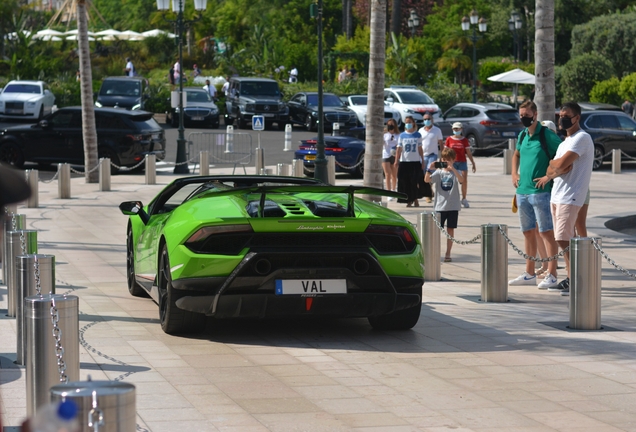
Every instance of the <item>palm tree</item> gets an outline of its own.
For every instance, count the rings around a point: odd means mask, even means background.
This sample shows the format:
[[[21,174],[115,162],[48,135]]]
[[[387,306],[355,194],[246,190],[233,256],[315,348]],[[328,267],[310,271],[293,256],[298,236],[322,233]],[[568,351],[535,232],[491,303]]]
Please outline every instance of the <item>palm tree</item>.
[[[383,100],[384,82],[385,49],[386,41],[385,31],[386,21],[386,0],[370,0],[371,8],[371,15],[370,56],[368,82],[368,100],[366,128],[366,147],[364,165],[364,173],[363,184],[366,186],[382,188],[383,184],[382,158],[383,138],[384,104]]]
[[[555,94],[554,63],[555,59],[554,38],[554,0],[535,0],[535,96],[534,100],[538,109],[538,119],[542,121],[545,120],[554,120]]]
[[[391,33],[391,39],[392,43],[389,51],[387,60],[391,67],[391,73],[392,77],[402,83],[406,82],[406,75],[410,70],[417,69],[417,67],[410,57],[408,42],[402,35],[396,35],[395,33]],[[386,41],[384,37],[382,41]]]
[[[456,73],[456,77],[459,85],[462,86],[462,70],[468,70],[472,65],[472,60],[459,49],[456,48],[446,50],[436,63],[439,70],[454,70]]]
[[[88,9],[92,10],[105,24],[105,21],[90,0],[65,0],[61,7],[51,19],[47,25],[49,27],[58,21],[65,20],[69,23],[75,17],[78,27],[78,33],[77,37],[78,43],[81,98],[82,112],[82,126],[84,150],[85,179],[87,183],[96,183],[100,180],[98,170],[92,170],[97,166],[98,157],[97,137],[93,102],[92,73],[88,35]]]

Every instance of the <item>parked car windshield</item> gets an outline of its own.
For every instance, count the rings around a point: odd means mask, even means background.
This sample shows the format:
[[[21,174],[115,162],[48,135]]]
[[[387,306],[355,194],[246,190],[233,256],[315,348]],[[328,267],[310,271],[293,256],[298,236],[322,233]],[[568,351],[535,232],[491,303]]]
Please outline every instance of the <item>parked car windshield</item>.
[[[187,95],[187,101],[190,102],[211,102],[211,98],[209,94],[205,91],[191,90],[193,91],[190,90],[186,91]]]
[[[362,105],[367,105],[367,97],[365,96],[356,96],[350,98],[351,104],[355,106]]]
[[[242,95],[250,95],[279,97],[280,93],[277,82],[241,82],[240,93]]]
[[[340,107],[344,106],[343,102],[336,96],[332,94],[323,94],[323,106],[336,107]],[[318,95],[308,95],[308,105],[314,106],[318,106]]]
[[[3,93],[20,93],[37,94],[41,94],[40,86],[31,84],[10,84],[5,87]]]
[[[431,104],[435,103],[423,92],[419,91],[407,91],[403,92],[397,92],[403,103],[408,104]]]
[[[104,81],[101,87],[100,94],[106,96],[140,96],[140,86],[138,82],[130,81],[131,82],[125,81],[114,80],[110,81]]]
[[[513,122],[520,122],[520,119],[516,110],[490,110],[485,113],[489,116],[488,117],[494,120],[500,121]]]

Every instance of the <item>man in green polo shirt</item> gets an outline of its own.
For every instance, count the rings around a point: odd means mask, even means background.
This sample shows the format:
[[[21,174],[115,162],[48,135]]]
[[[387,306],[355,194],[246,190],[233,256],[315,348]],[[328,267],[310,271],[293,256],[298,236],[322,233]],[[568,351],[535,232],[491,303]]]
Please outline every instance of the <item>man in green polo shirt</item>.
[[[537,241],[543,241],[548,255],[553,256],[558,253],[558,245],[554,239],[553,224],[550,203],[552,183],[547,184],[544,188],[538,189],[534,180],[544,176],[549,165],[549,161],[554,157],[561,140],[556,134],[537,121],[537,108],[534,102],[526,101],[520,107],[519,111],[522,122],[526,128],[520,135],[512,161],[512,181],[516,189],[516,198],[521,229],[524,236],[524,246],[526,254],[533,257],[537,255]],[[535,262],[526,259],[526,271],[518,277],[509,281],[509,285],[537,285],[537,276],[535,272]],[[548,270],[543,280],[538,284],[538,289],[547,289],[558,285],[557,276],[557,260],[548,262]]]

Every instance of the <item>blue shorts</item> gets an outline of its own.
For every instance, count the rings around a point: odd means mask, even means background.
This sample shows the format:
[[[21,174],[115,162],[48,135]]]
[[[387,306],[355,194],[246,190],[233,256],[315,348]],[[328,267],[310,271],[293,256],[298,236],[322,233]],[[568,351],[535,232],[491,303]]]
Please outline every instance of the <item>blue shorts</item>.
[[[428,169],[431,163],[437,161],[438,157],[439,156],[435,153],[427,155],[424,156],[424,171],[425,173]],[[430,173],[432,173],[436,170],[429,170]]]
[[[516,197],[521,229],[522,233],[534,229],[538,224],[539,232],[544,232],[553,230],[553,224],[550,201],[551,196],[550,192],[533,194],[517,194]]]
[[[467,171],[467,161],[463,161],[465,162],[455,162],[453,163],[453,167],[458,171]]]

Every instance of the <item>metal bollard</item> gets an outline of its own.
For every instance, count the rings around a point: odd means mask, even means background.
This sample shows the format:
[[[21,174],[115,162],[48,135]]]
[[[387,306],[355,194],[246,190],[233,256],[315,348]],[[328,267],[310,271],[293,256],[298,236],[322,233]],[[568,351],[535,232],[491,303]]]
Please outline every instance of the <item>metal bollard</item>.
[[[621,169],[622,159],[621,150],[617,149],[613,149],[612,152],[612,173],[615,174],[619,174],[621,173]]]
[[[14,212],[7,212],[8,216],[3,222],[2,251],[2,281],[4,285],[7,285],[8,279],[8,263],[6,260],[9,255],[8,242],[9,242],[10,232],[16,230],[22,230],[26,228],[26,215],[22,214],[17,214]]]
[[[111,191],[111,162],[110,158],[100,158],[99,163],[99,191]]]
[[[332,124],[332,136],[338,136],[340,125],[341,124],[337,123],[338,122]]]
[[[17,256],[28,254],[37,254],[37,231],[33,230],[18,230],[9,232],[9,237],[7,245],[7,256],[4,264],[7,266],[7,307],[8,311],[7,316],[12,317],[16,316],[17,281],[16,266]]]
[[[507,243],[504,237],[499,230],[499,225],[482,225],[481,262],[481,301],[486,302],[506,302],[508,298],[508,254]],[[507,233],[507,225],[501,225],[502,229]]]
[[[209,153],[206,149],[206,151],[201,151],[199,156],[200,166],[200,175],[203,176],[208,176],[209,174],[209,167],[210,169],[209,160]]]
[[[50,397],[52,402],[60,402],[66,400],[72,400],[78,407],[78,418],[84,422],[80,430],[84,432],[92,431],[119,432],[134,432],[136,428],[136,413],[135,386],[131,383],[111,381],[91,381],[89,376],[89,381],[71,382],[64,384],[57,384],[50,389]],[[100,412],[102,416],[101,422],[91,416],[93,409]],[[95,424],[91,425],[84,419],[94,420]]]
[[[592,238],[583,238],[575,237],[570,240],[570,309],[569,328],[581,330],[601,330],[601,256],[594,246]],[[596,242],[600,245],[602,239],[596,238]]]
[[[292,162],[292,175],[295,177],[303,177],[305,176],[304,171],[304,161],[301,159],[294,159]]]
[[[258,174],[263,175],[273,175],[273,169],[269,168],[262,168],[260,173]]]
[[[277,164],[277,175],[282,176],[291,176],[291,170],[292,166],[289,164],[278,163],[280,164]]]
[[[513,151],[508,149],[504,149],[503,152],[503,174],[506,175],[510,175],[512,172],[512,158],[514,153]]]
[[[516,149],[517,138],[509,138],[508,141],[508,149],[513,151],[513,153]]]
[[[156,184],[156,154],[147,154],[145,158],[145,185],[152,185]]]
[[[292,151],[292,125],[288,123],[285,127],[284,144],[284,151]]]
[[[63,360],[66,366],[65,374],[70,382],[79,380],[80,363],[79,358],[79,336],[78,297],[73,295],[45,294],[47,295],[26,297],[24,305],[24,324],[26,339],[26,372],[27,416],[32,416],[42,406],[50,402],[50,388],[61,382],[56,355],[56,341],[53,322],[54,317],[60,317],[56,325],[59,329],[60,343],[63,350]],[[57,310],[57,316],[53,308],[53,304]]]
[[[327,176],[328,182],[331,186],[336,184],[336,169],[335,165],[336,161],[335,156],[331,155],[327,156],[326,155],[327,165]]]
[[[71,177],[70,164],[66,163],[59,163],[58,166],[58,198],[63,199],[71,199]]]
[[[16,257],[16,279],[17,283],[16,314],[17,353],[16,364],[24,366],[26,361],[26,345],[24,327],[24,299],[38,294],[36,283],[36,264],[41,293],[55,293],[55,256],[42,254],[34,254],[30,255],[21,255]]]
[[[418,222],[418,233],[420,237],[422,245],[425,271],[425,281],[439,281],[441,278],[441,247],[440,232],[433,218],[434,212],[424,212],[420,214]]]
[[[264,153],[262,148],[258,146],[255,150],[255,163],[256,173],[257,175],[261,174],[261,173],[265,166],[264,159]]]
[[[29,185],[31,190],[31,194],[27,201],[27,208],[38,208],[39,203],[38,198],[39,178],[39,174],[38,170],[31,169],[26,171],[26,179]]]
[[[233,145],[234,133],[234,129],[233,125],[228,125],[226,128],[226,148],[224,152],[225,153],[233,153]]]

